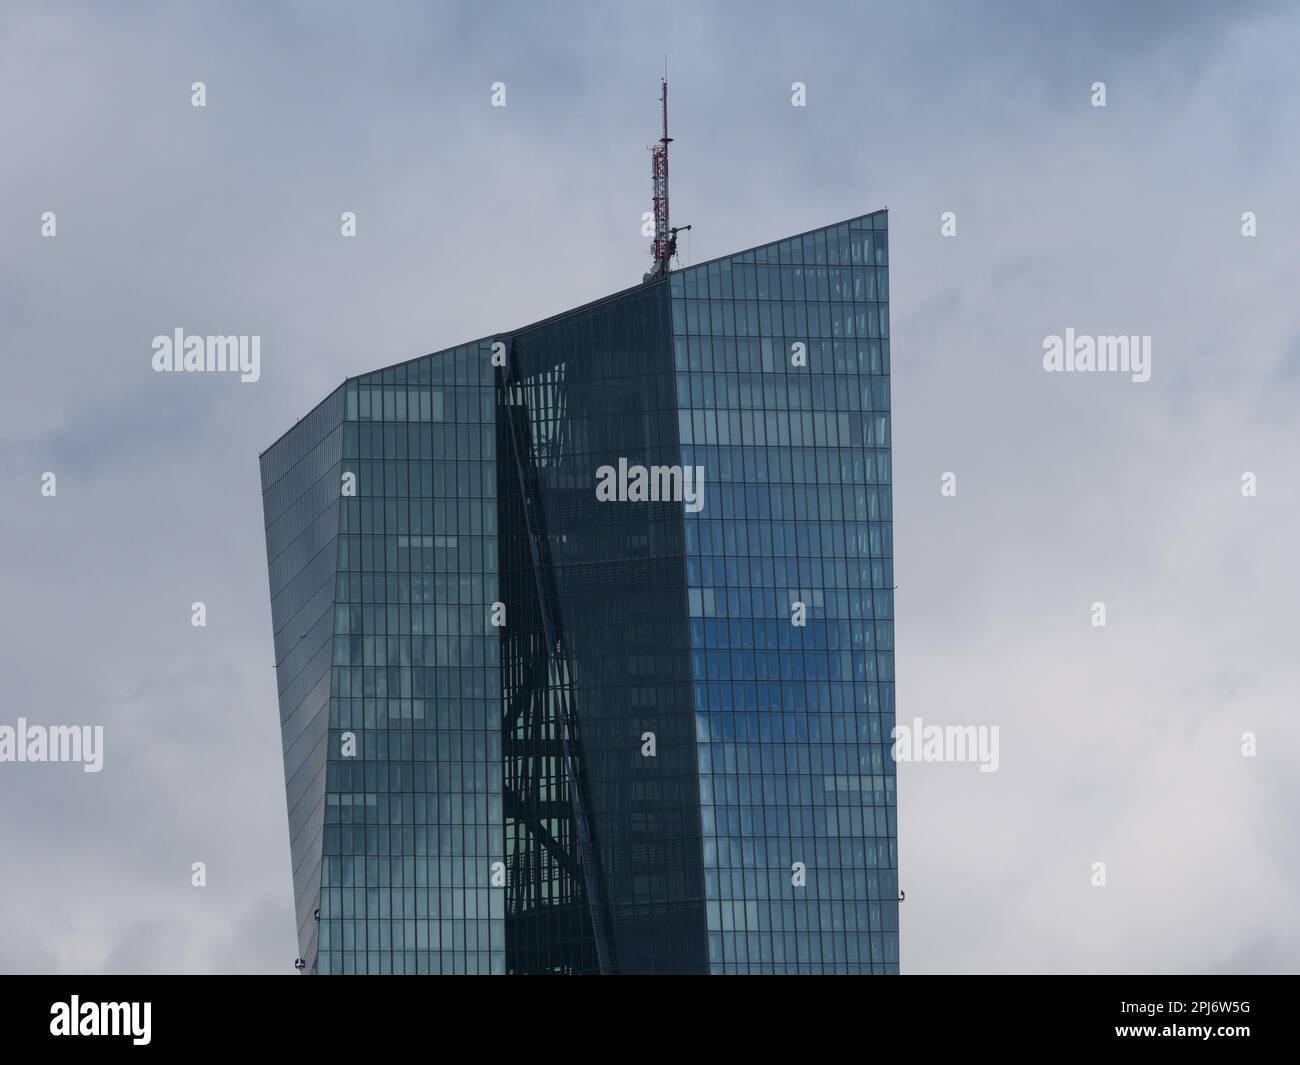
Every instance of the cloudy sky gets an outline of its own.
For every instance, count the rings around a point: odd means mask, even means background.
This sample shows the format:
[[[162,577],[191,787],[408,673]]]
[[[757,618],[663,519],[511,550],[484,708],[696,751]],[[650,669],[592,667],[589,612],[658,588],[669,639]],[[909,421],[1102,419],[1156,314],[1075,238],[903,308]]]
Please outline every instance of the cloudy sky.
[[[0,764],[0,972],[289,972],[296,953],[257,454],[345,377],[554,313],[638,281],[648,261],[640,228],[665,50],[672,87],[674,220],[695,225],[681,251],[695,262],[886,206],[891,210],[899,720],[999,725],[1001,769],[911,764],[899,768],[904,972],[1300,971],[1300,728],[1295,614],[1300,536],[1300,135],[1300,8],[1266,3],[695,3],[675,4],[5,4],[0,13],[0,485],[0,662],[5,680],[0,720],[105,725],[104,770]],[[151,338],[174,330],[262,336],[262,379],[152,373]],[[1153,378],[1043,373],[1043,337],[1065,331],[1152,336]],[[340,237],[341,212],[357,212],[358,238]],[[208,887],[190,887],[192,862],[207,863]],[[208,627],[190,626],[193,601],[207,603]],[[807,107],[791,107],[792,82],[807,84]],[[957,474],[957,496],[940,496],[942,473]],[[495,81],[506,83],[507,107],[489,106]],[[206,83],[207,107],[190,106],[194,81]],[[57,497],[40,494],[44,471],[57,473]],[[1257,734],[1258,755],[1242,757],[1242,733]],[[1241,236],[1244,211],[1256,213],[1258,236]],[[1107,627],[1091,625],[1092,603],[1106,603]],[[57,237],[40,234],[45,211],[56,213]]]

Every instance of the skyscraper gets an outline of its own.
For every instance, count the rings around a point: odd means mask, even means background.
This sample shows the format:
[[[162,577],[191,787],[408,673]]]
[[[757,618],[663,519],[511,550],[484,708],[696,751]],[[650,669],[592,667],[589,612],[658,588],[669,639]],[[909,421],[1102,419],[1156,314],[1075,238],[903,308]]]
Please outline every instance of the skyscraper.
[[[543,322],[348,380],[262,455],[262,478],[300,950],[304,969],[317,973],[771,972],[898,972],[896,802],[889,735],[894,722],[887,215],[879,212],[666,275]]]

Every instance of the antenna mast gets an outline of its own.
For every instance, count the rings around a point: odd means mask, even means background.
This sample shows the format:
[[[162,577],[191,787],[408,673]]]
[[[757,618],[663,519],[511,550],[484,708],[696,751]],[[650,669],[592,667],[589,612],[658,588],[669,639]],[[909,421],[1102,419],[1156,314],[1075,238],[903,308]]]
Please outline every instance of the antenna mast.
[[[676,252],[676,238],[678,232],[691,226],[670,228],[668,146],[672,140],[668,133],[668,118],[667,105],[668,89],[666,75],[661,82],[662,134],[658,144],[651,149],[653,210],[655,229],[652,250],[653,267],[642,279],[648,281],[664,276],[669,272],[671,260]]]

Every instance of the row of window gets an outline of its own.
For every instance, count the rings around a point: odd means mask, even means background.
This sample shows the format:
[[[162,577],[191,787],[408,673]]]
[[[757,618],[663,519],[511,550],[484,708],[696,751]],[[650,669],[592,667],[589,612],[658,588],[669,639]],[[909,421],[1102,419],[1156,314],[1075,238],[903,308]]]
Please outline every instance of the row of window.
[[[495,640],[491,646],[484,640],[469,642],[476,649],[469,653],[469,660],[462,664],[461,641],[435,640],[435,659],[443,668],[426,667],[421,669],[390,667],[334,667],[331,694],[338,698],[415,699],[437,699],[439,691],[449,691],[451,685],[459,685],[458,697],[474,700],[486,700],[501,693]],[[451,677],[451,673],[459,673],[458,680]],[[464,668],[472,666],[487,668]]]
[[[861,621],[893,618],[892,589],[859,590],[854,586],[841,591],[821,588],[793,587],[774,589],[735,587],[688,587],[688,607],[691,618],[702,621],[712,619],[752,620],[791,619],[797,603],[803,602],[806,612],[820,619],[847,621]]]
[[[376,922],[382,920],[440,919],[448,922],[497,918],[504,918],[504,892],[498,889],[448,888],[418,888],[359,887],[352,889],[332,888],[321,892],[321,922],[339,918],[370,922],[369,935],[381,935]]]
[[[817,473],[839,467],[841,484],[858,488],[890,483],[892,464],[888,449],[823,451],[811,449],[775,449],[771,447],[686,446],[681,449],[682,465],[702,466],[724,484],[744,484],[749,481],[775,482],[781,484],[818,485]],[[836,480],[828,477],[828,484],[836,484]]]
[[[797,860],[803,864],[802,876],[811,884],[833,884],[835,877],[826,875],[831,870],[847,871],[872,876],[872,884],[881,885],[879,870],[887,870],[892,878],[897,870],[897,842],[893,832],[858,838],[790,837],[772,839],[760,835],[753,839],[751,847],[757,869],[741,869],[736,854],[745,850],[745,841],[732,838],[713,841],[720,847],[723,868],[707,870],[704,879],[705,894],[710,898],[816,898],[816,891],[795,896],[791,893],[793,871],[789,868]]]
[[[477,633],[484,627],[479,622],[487,616],[486,604],[495,601],[493,590],[498,582],[494,567],[486,567],[493,554],[491,542],[477,543],[470,537],[464,537],[465,547],[458,547],[456,556],[464,563],[458,572],[446,572],[444,567],[434,565],[440,556],[434,548],[400,548],[396,536],[372,536],[350,535],[337,538],[337,586],[357,590],[358,594],[339,595],[338,602],[349,605],[426,607],[435,611],[439,633]],[[483,568],[473,567],[474,560],[483,562]],[[364,585],[352,583],[357,581],[371,581]]]
[[[674,303],[683,300],[776,300],[805,302],[834,301],[884,302],[888,301],[888,270],[866,264],[843,263],[832,265],[735,264],[719,263],[717,273],[695,269],[685,271],[679,292],[674,292]]]
[[[783,743],[848,744],[850,750],[860,751],[857,767],[867,771],[866,754],[870,749],[862,744],[890,744],[893,720],[878,710],[837,710],[821,707],[809,712],[763,712],[736,710],[728,708],[711,710],[696,716],[696,734],[699,744],[738,742],[741,746],[737,754],[744,772],[777,773],[776,753]],[[829,685],[830,689],[842,691],[852,687],[848,685]],[[862,691],[874,691],[875,686],[858,685]],[[882,762],[887,772],[893,768],[889,762]],[[810,761],[802,771],[812,772]],[[744,744],[756,745],[745,749]]]
[[[441,918],[434,914],[433,919],[416,917],[376,920],[336,918],[321,921],[319,948],[326,951],[337,945],[345,951],[374,949],[380,951],[424,950],[439,949],[454,951],[504,950],[504,924],[499,920],[468,917],[461,920]],[[491,915],[501,917],[503,913]]]
[[[477,605],[485,601],[487,586],[462,583],[462,581],[486,581],[493,570],[484,570],[483,577],[473,573],[457,576],[454,581],[449,575],[400,574],[392,571],[336,574],[335,601],[340,604],[368,606],[417,606],[423,604],[441,605],[453,609],[460,603],[467,603],[467,609],[478,609]],[[483,557],[485,562],[494,556],[485,545]],[[476,626],[471,622],[464,631],[472,631]]]
[[[889,496],[884,489],[810,495],[793,486],[789,494],[779,491],[780,485],[759,486],[726,496],[720,510],[745,511],[745,518],[703,520],[697,516],[686,528],[686,571],[690,583],[743,587],[752,584],[830,588],[889,586],[889,521],[869,518]],[[425,607],[425,632],[480,632],[473,613],[479,603],[495,602],[493,590],[498,583],[494,538],[459,535],[376,533],[339,536],[335,550],[344,576],[395,576],[395,596],[387,616],[396,619],[398,606]],[[617,553],[626,560],[650,557],[649,542],[635,533],[614,533]],[[750,511],[823,511],[841,511],[840,518],[803,521],[765,518]],[[366,628],[382,625],[383,612],[367,615]],[[433,628],[427,623],[432,609],[440,622]],[[338,633],[350,632],[341,614]],[[845,506],[863,516],[842,516]],[[361,618],[355,618],[350,631],[360,631]],[[372,599],[364,610],[383,609]]]
[[[786,901],[770,901],[766,899],[710,897],[705,907],[710,927],[726,932],[782,932],[786,930],[814,932],[824,930],[852,935],[859,932],[897,932],[897,913],[895,908],[878,905],[822,903],[814,907]]]
[[[363,952],[332,950],[318,954],[317,969],[318,974],[364,975],[505,975],[507,971],[504,953],[472,953],[421,951],[385,952],[375,951]]]
[[[678,375],[678,402],[681,407],[746,410],[757,414],[807,410],[818,415],[844,411],[887,411],[889,407],[888,377],[864,377],[860,383],[847,388],[839,379],[802,373],[774,374],[709,372],[702,366],[690,366],[695,372]],[[396,425],[349,424],[345,427],[344,458],[387,458],[449,461],[456,458],[481,461],[494,471],[495,427],[489,423],[476,429],[444,427],[425,430],[404,421]],[[444,493],[456,494],[456,485],[438,482]],[[586,418],[603,416],[593,409]]]
[[[892,653],[870,657],[880,659],[878,683],[840,683],[801,681],[770,682],[731,680],[699,681],[692,686],[695,707],[698,712],[765,711],[807,715],[811,712],[828,712],[853,710],[892,713],[894,701],[892,669]]]
[[[412,581],[410,596],[418,601],[367,606],[341,604],[335,607],[335,639],[364,639],[362,661],[351,664],[402,666],[435,665],[435,646],[426,642],[436,636],[469,638],[498,634],[489,624],[491,612],[486,605],[456,605],[445,602],[449,598],[455,600],[462,597],[451,593],[459,589],[470,600],[485,601],[472,593],[486,591],[482,586],[468,592],[459,581],[439,583],[437,575],[423,575]],[[418,650],[408,651],[404,649],[410,641],[422,637],[425,641]],[[405,642],[399,645],[389,643],[386,656],[383,650],[385,636],[395,639],[400,636]],[[421,601],[435,603],[441,598],[443,605],[421,605]],[[483,579],[468,578],[477,583]],[[346,659],[335,664],[348,664]]]
[[[708,474],[719,483],[791,483],[831,486],[842,484],[871,489],[881,468],[876,452],[859,448],[828,449],[808,447],[790,448],[697,445],[683,449],[683,463],[702,465]]]
[[[746,796],[754,810],[773,803],[788,804],[791,811],[800,808],[827,808],[851,803],[859,798],[864,805],[880,806],[894,795],[894,764],[870,766],[870,756],[859,744],[774,744],[770,755],[764,752],[761,768],[757,750],[748,767],[738,758],[735,744],[699,744],[699,770],[702,778],[715,773],[713,783],[723,788],[710,801],[722,802],[732,788],[721,781],[734,775],[738,778],[736,797]],[[857,768],[876,772],[854,773]]]
[[[497,441],[495,424],[456,425],[448,424],[427,428],[408,422],[397,423],[348,423],[343,428],[343,459],[415,459],[448,462],[473,460],[491,466],[495,458]]]
[[[824,602],[826,593],[838,588],[885,588],[889,560],[849,559],[830,557],[797,558],[777,554],[773,557],[746,554],[687,556],[687,581],[692,588],[769,588],[788,591],[790,610],[796,601],[804,602],[806,608],[811,593],[815,606]],[[821,621],[820,615],[806,610],[807,621]],[[787,642],[779,646],[792,646]]]
[[[898,938],[896,933],[838,935],[824,932],[817,936],[794,933],[715,932],[711,929],[709,938],[711,962],[716,973],[783,973],[792,974],[867,973],[868,962],[872,973],[897,972]]]
[[[434,385],[476,388],[490,393],[494,372],[490,364],[491,341],[482,340],[470,345],[464,345],[363,375],[347,383],[347,390],[370,386]]]
[[[763,693],[754,682],[712,681],[695,683],[696,735],[700,744],[716,741],[760,742],[765,745],[782,742],[839,743],[890,743],[894,696],[892,683],[787,683],[783,686],[765,684]],[[757,701],[762,694],[788,705],[760,709],[746,700]],[[716,698],[715,705],[704,705]]]
[[[791,342],[801,338],[833,339],[886,339],[890,336],[888,304],[758,302],[754,301],[687,300],[673,302],[674,333],[678,336],[703,335],[715,337],[762,338],[780,339],[787,351]]]
[[[821,652],[808,650],[766,651],[724,649],[712,652],[695,652],[692,656],[693,677],[697,680],[723,680],[767,682],[780,681],[784,682],[825,681],[834,683],[868,679],[877,665],[868,660],[876,656],[870,652],[857,651]]]
[[[393,533],[415,535],[442,535],[447,538],[446,546],[459,549],[465,546],[456,542],[457,537],[466,538],[469,533],[448,533],[445,527],[459,512],[447,508],[456,501],[454,496],[449,499],[375,498],[348,498],[343,500],[339,510],[339,533]],[[485,564],[496,570],[495,537],[490,536],[479,552]],[[466,474],[463,482],[468,488],[472,478]],[[448,485],[454,482],[449,475]]]
[[[887,216],[883,211],[863,218],[791,238],[670,274],[672,296],[689,295],[706,281],[722,283],[726,277],[744,273],[754,266],[783,265],[869,265],[886,266],[888,245]]]
[[[482,730],[499,733],[499,701],[490,696],[480,700],[470,700],[463,696],[458,675],[461,669],[447,670],[448,678],[446,685],[438,685],[438,695],[429,700],[405,698],[375,699],[331,699],[330,727],[336,729],[395,729]],[[488,667],[493,673],[496,667]]]
[[[804,626],[791,626],[788,617],[781,620],[763,620],[752,618],[742,618],[730,620],[702,619],[698,622],[698,639],[691,640],[693,649],[724,650],[787,650],[803,648],[810,650],[830,650],[892,648],[893,640],[892,624],[884,621],[868,622],[843,622],[827,621],[817,617],[809,618]]]
[[[765,841],[769,846],[775,843],[784,847],[785,841],[806,835],[812,841],[887,838],[889,834],[888,803],[893,795],[882,786],[839,796],[839,801],[809,806],[808,797],[817,793],[816,781],[807,790],[791,782],[782,788],[777,778],[769,777],[766,781],[770,802],[768,806],[726,807],[702,806],[701,813],[705,835],[712,837],[726,837],[734,841]],[[818,868],[836,868],[836,865],[822,865]],[[807,822],[811,811],[811,827]]]
[[[692,370],[676,374],[677,402],[683,408],[723,408],[767,412],[811,409],[816,413],[840,411],[859,412],[887,412],[890,408],[890,378],[881,376],[849,379],[805,374],[762,374],[750,372]]]
[[[437,697],[440,678],[430,672],[439,668],[452,671],[465,667],[492,667],[499,661],[497,649],[490,638],[456,638],[444,632],[432,635],[366,637],[357,635],[335,637],[333,665],[341,667],[384,669],[389,673],[388,682],[410,691],[404,695],[393,691],[393,697],[416,698]],[[394,678],[393,670],[408,672],[410,676]],[[482,678],[470,676],[476,689]],[[384,642],[389,644],[389,656],[384,654]],[[470,696],[470,689],[463,689],[461,694]],[[443,683],[450,684],[455,681],[448,677]],[[351,695],[340,690],[336,696]]]
[[[477,859],[451,858],[428,858],[382,859],[359,856],[329,856],[322,860],[323,885],[327,888],[377,887],[381,888],[426,887],[481,887],[482,863]]]
[[[355,754],[347,756],[364,761],[404,761],[416,760],[428,763],[446,778],[450,788],[455,789],[461,782],[467,788],[475,787],[480,778],[487,780],[485,767],[477,763],[493,765],[500,759],[500,735],[482,731],[445,732],[433,729],[384,729],[350,729],[355,741]]]
[[[890,373],[889,342],[887,338],[871,339],[856,337],[851,339],[817,338],[802,336],[745,338],[692,335],[673,338],[676,371],[758,373],[804,379],[826,377],[852,387],[851,379],[886,376]],[[794,343],[806,344],[806,365],[796,365]]]
[[[880,752],[891,743],[888,721],[882,734],[881,714],[832,713],[820,710],[805,714],[746,713],[727,710],[710,712],[702,723],[704,734],[698,737],[702,772],[710,772],[710,757],[714,771],[778,775],[785,773],[797,774],[894,772],[892,761]],[[826,790],[851,790],[851,784],[831,784],[832,777],[826,777]]]
[[[844,447],[889,447],[887,378],[868,379],[850,389],[838,388],[829,396],[809,397],[798,393],[821,389],[831,378],[788,383],[774,376],[764,385],[754,374],[677,374],[678,400],[677,420],[683,443],[715,446]],[[384,426],[382,439],[365,439],[345,451],[344,471],[357,475],[357,496],[434,497],[443,501],[465,495],[495,496],[497,471],[493,460],[494,444],[489,428],[475,433],[445,433],[438,439],[405,426]],[[582,441],[611,438],[623,414],[592,414],[572,422],[582,432],[569,443],[573,459],[598,452],[584,450]],[[711,440],[701,418],[707,415],[729,439]],[[542,421],[533,428],[541,439],[553,423]],[[355,509],[355,498],[345,497],[344,509]]]
[[[338,541],[338,571],[347,573],[372,571],[434,575],[459,574],[478,561],[478,572],[490,572],[484,566],[485,556],[472,557],[469,550],[460,551],[456,536],[439,537],[435,548],[434,537],[376,536],[340,537]],[[477,546],[479,551],[486,553],[493,544],[473,545],[471,540],[466,547]]]
[[[411,794],[437,792],[441,781],[446,781],[446,788],[453,788],[453,775],[460,763],[429,763],[413,761],[369,762],[332,755],[328,767],[330,790],[334,792],[381,792]],[[488,768],[486,790],[488,794],[500,794],[502,786],[499,763]],[[328,852],[337,858],[339,851]],[[496,712],[499,719],[499,706]]]
[[[324,853],[335,855],[412,857],[476,855],[484,858],[501,853],[499,829],[494,832],[495,826],[476,828],[466,822],[436,827],[380,827],[360,825],[325,825],[323,829]]]
[[[878,461],[887,467],[890,442],[890,415],[839,412],[760,411],[703,408],[678,411],[679,440],[684,449],[692,445],[757,447],[880,448]],[[868,476],[866,483],[876,483]]]
[[[443,507],[450,526],[442,531],[484,532],[495,533],[497,482],[495,465],[479,462],[453,463],[428,460],[374,460],[350,459],[343,462],[343,474],[352,476],[356,483],[350,485],[349,497],[380,497],[434,499],[436,507]],[[476,502],[468,502],[465,497],[471,497]]]
[[[874,494],[868,488],[865,507],[870,515],[873,499],[883,512],[881,519],[838,521],[820,519],[816,521],[751,521],[710,519],[699,514],[689,515],[685,527],[685,548],[690,556],[721,556],[814,559],[857,559],[892,563],[892,524],[883,514],[888,492],[883,489]]]

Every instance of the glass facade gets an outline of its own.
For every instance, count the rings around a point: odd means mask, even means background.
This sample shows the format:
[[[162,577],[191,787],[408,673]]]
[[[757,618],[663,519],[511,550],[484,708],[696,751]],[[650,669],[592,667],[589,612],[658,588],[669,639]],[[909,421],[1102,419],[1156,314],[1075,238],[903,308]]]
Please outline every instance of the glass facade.
[[[356,475],[356,494],[342,500],[339,519],[334,625],[329,754],[321,885],[319,973],[504,973],[503,896],[491,887],[491,869],[502,853],[499,641],[488,614],[497,587],[497,531],[494,392],[489,361],[477,346],[466,346],[364,376],[346,385],[341,470]],[[344,755],[344,736],[355,736],[355,752]]]
[[[301,959],[313,962],[318,948],[315,914],[320,897],[322,831],[327,783],[325,772],[330,690],[340,473],[344,403],[340,387],[261,456],[261,474],[289,827],[294,897]]]
[[[488,612],[498,593],[495,397],[491,367],[477,346],[466,346],[352,379],[266,453],[262,460],[273,604],[274,608],[302,961],[308,972],[353,974],[482,973],[505,972],[504,897],[492,888],[493,866],[503,854],[499,639]],[[300,566],[305,574],[277,596],[280,574]],[[310,772],[298,769],[300,750],[310,753]],[[285,548],[286,539],[301,525],[307,530]]]
[[[894,763],[889,753],[894,722],[892,529],[886,213],[881,212],[671,275],[676,387],[683,464],[705,469],[709,503],[684,519],[710,969],[716,973],[896,973],[898,969],[897,841]]]
[[[557,695],[571,714],[573,759],[534,737],[528,747],[519,716],[508,720],[510,747],[559,780],[563,800],[549,805],[572,849],[575,884],[589,908],[563,933],[602,940],[588,948],[584,971],[703,972],[706,966],[694,733],[691,711],[681,505],[662,501],[598,501],[595,490],[596,470],[621,461],[648,466],[678,463],[667,287],[649,285],[513,335],[505,403],[527,429],[520,437],[538,527],[531,532],[545,548],[546,593],[558,635]],[[523,916],[552,910],[530,865],[512,864],[512,906],[521,934],[508,936],[512,971],[570,971],[567,954],[558,960],[539,923]],[[511,845],[545,860],[544,812],[508,823]],[[521,546],[506,567],[507,587],[537,594],[529,552]],[[517,635],[537,648],[541,618],[523,614]],[[590,841],[584,851],[576,832],[578,819],[587,819]],[[510,533],[528,535],[521,521],[513,521]]]
[[[886,973],[898,971],[895,791],[888,739],[894,716],[886,220],[883,212],[670,275],[536,325],[349,380],[261,457],[300,946],[308,973]],[[664,491],[638,492],[627,470],[646,470]],[[679,492],[697,466],[704,480],[694,501]],[[614,496],[597,489],[616,470]]]

